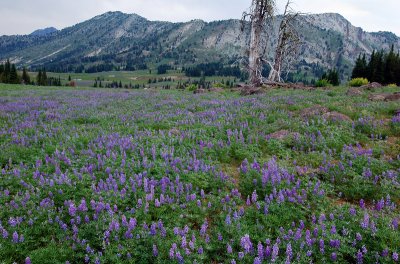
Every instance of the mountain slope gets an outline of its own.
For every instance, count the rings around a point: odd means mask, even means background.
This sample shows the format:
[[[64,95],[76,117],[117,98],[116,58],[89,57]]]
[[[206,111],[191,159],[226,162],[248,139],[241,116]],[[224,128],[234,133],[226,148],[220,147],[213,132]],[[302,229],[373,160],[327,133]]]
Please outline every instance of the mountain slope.
[[[0,61],[10,57],[13,62],[33,68],[44,66],[49,70],[58,71],[92,71],[110,70],[116,67],[129,70],[146,68],[147,64],[162,63],[173,63],[177,65],[186,65],[209,61],[222,61],[226,63],[231,63],[244,56],[249,36],[247,32],[241,32],[239,20],[218,21],[207,23],[200,20],[195,20],[185,23],[177,23],[150,21],[135,14],[126,14],[119,12],[109,12],[65,29],[47,34],[38,34],[23,36],[6,36],[0,37]],[[316,75],[319,68],[339,68],[343,78],[347,78],[357,56],[363,52],[369,54],[375,49],[388,49],[393,43],[396,49],[400,49],[400,38],[389,32],[368,33],[359,28],[353,26],[339,14],[318,14],[302,16],[298,26],[303,43],[298,68],[302,71],[310,71],[310,75]],[[273,37],[270,46],[276,41]]]

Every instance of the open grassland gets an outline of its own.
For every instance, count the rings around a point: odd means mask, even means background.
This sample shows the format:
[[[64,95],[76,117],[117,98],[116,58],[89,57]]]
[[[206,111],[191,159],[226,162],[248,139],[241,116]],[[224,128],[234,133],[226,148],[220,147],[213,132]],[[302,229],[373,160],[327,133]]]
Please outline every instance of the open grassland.
[[[150,87],[161,87],[169,84],[172,87],[176,87],[179,83],[183,83],[193,81],[199,81],[201,77],[188,77],[179,70],[169,70],[164,74],[157,74],[156,68],[151,70],[125,71],[117,71],[93,73],[47,73],[48,77],[60,78],[63,85],[69,83],[69,78],[76,83],[77,86],[84,87],[92,87],[97,79],[98,86],[101,80],[103,87],[108,83],[121,82],[123,86],[128,85],[134,86],[139,85],[141,89],[143,86]],[[206,77],[204,81],[210,82],[214,84],[219,83],[224,83],[229,80],[231,82],[239,82],[239,79],[232,76],[214,76],[210,77]],[[33,72],[32,71],[31,76],[35,76],[38,74]],[[156,79],[156,83],[149,83],[149,80],[154,81]],[[166,81],[160,81],[160,79],[164,79]]]
[[[395,113],[400,107],[398,102],[373,102],[368,100],[368,92],[357,96],[347,96],[344,88],[312,91],[288,90],[273,90],[261,95],[242,97],[235,93],[225,92],[196,95],[185,91],[129,90],[58,88],[44,88],[2,85],[0,93],[0,263],[148,263],[397,263],[400,250],[400,116]],[[387,92],[397,92],[399,88],[382,88]]]

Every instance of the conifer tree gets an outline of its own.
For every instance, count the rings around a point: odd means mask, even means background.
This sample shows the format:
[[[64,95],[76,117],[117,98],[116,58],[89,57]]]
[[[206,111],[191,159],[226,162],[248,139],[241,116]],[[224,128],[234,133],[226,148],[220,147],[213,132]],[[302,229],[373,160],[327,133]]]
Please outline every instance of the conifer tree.
[[[30,84],[31,80],[30,82],[30,77],[25,67],[23,68],[22,79],[23,83],[27,85]]]
[[[394,52],[394,46],[393,44],[390,51],[385,57],[385,64],[384,77],[384,81],[387,85],[388,84],[396,83],[396,70],[398,62],[396,56],[396,55]]]
[[[42,73],[41,69],[39,69],[38,74],[36,78],[36,82],[38,86],[40,86],[42,82]]]
[[[4,83],[9,83],[10,81],[10,75],[11,69],[11,65],[9,60],[7,60],[4,67],[4,71],[2,76],[2,80],[0,80]]]
[[[47,74],[45,68],[43,68],[42,73],[42,84],[40,85],[44,86],[47,86],[48,84]]]
[[[4,72],[4,65],[2,64],[0,64],[0,83],[2,80],[2,76]]]
[[[12,64],[11,66],[9,78],[9,82],[7,83],[15,84],[19,84],[20,82],[19,78],[15,64]]]
[[[367,55],[363,54],[362,58],[361,55],[357,58],[355,66],[352,73],[352,78],[365,78],[367,71],[367,65],[366,56]]]

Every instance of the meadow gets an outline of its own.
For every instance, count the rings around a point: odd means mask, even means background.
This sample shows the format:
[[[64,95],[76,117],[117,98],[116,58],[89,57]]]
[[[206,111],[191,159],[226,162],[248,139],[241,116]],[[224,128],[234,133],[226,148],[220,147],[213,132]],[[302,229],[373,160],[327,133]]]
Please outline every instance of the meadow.
[[[341,87],[311,91],[275,89],[259,95],[241,97],[239,93],[227,91],[196,94],[187,91],[139,90],[0,85],[0,263],[292,263],[398,263],[400,250],[400,123],[399,102],[368,101],[369,94],[400,91],[398,87],[387,87],[354,96],[346,96],[347,88]]]
[[[174,88],[179,84],[196,81],[200,81],[201,77],[188,77],[180,70],[169,70],[164,74],[157,74],[157,69],[154,67],[148,70],[126,71],[113,71],[94,73],[57,73],[49,72],[47,77],[60,78],[63,85],[69,84],[72,80],[77,86],[84,87],[93,87],[97,79],[97,84],[99,85],[101,80],[103,88],[106,84],[110,84],[114,82],[119,83],[120,81],[123,87],[131,85],[132,87],[139,86],[142,88],[160,88],[168,85]],[[213,76],[211,77],[206,77],[204,81],[209,82],[214,84],[219,83],[225,84],[228,81],[237,83],[240,80],[232,76]],[[34,77],[38,74],[31,72],[30,76]],[[150,79],[152,83],[148,83]],[[158,82],[153,83],[154,80]]]

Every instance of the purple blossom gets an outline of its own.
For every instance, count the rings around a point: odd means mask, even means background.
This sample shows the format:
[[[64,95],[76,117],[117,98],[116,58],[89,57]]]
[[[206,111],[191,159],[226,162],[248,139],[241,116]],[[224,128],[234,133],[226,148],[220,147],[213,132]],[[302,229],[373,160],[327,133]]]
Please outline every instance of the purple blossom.
[[[398,262],[399,258],[399,256],[397,252],[394,252],[392,256],[393,260],[396,262]]]
[[[13,243],[18,243],[19,241],[19,236],[17,232],[15,230],[13,233],[12,239]]]
[[[252,249],[252,243],[248,234],[245,235],[245,236],[241,238],[240,243],[241,246],[244,250],[246,254],[250,253]]]

